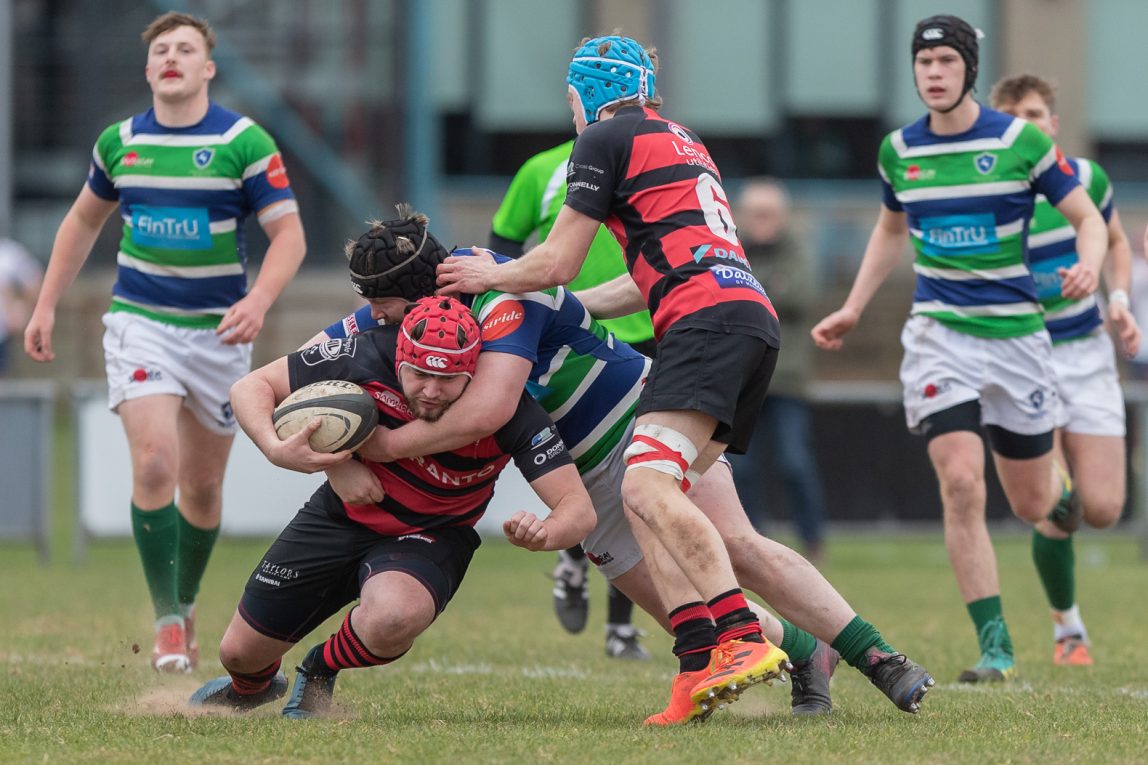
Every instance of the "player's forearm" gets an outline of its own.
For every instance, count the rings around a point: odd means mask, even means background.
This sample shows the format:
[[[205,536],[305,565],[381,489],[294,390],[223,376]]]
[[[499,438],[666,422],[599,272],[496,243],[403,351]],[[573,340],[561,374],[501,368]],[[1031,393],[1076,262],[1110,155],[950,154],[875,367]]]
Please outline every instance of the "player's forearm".
[[[547,528],[548,535],[544,551],[555,551],[567,549],[582,542],[594,529],[596,522],[596,516],[588,496],[566,495],[553,509],[544,522]]]
[[[85,219],[73,207],[66,215],[57,232],[37,301],[37,308],[54,310],[62,296],[74,281],[90,254],[102,227],[102,223],[94,225]]]
[[[628,315],[648,307],[637,285],[627,272],[605,283],[575,293],[575,295],[594,318],[610,319]]]
[[[257,278],[249,291],[249,295],[259,297],[267,308],[273,304],[297,272],[306,254],[305,234],[298,214],[293,214],[274,221],[274,230],[269,224],[269,245]]]
[[[1094,274],[1100,274],[1104,264],[1109,245],[1108,230],[1104,221],[1098,211],[1093,210],[1093,213],[1083,217],[1077,230],[1077,251],[1080,262]]]
[[[860,315],[900,260],[905,243],[905,236],[898,232],[890,231],[879,225],[872,232],[857,275],[843,307]]]
[[[268,446],[278,440],[272,420],[272,415],[276,403],[274,389],[257,372],[253,372],[233,384],[230,391],[230,398],[234,414],[239,425],[257,447],[266,455]]]
[[[491,434],[494,430],[485,430],[485,425],[464,417],[455,417],[443,427],[444,419],[432,424],[422,420],[415,420],[395,429],[377,428],[375,433],[358,451],[363,458],[376,462],[384,462],[450,451],[463,447]]]
[[[1120,290],[1126,293],[1131,289],[1132,255],[1131,246],[1117,215],[1114,211],[1107,225],[1108,233],[1108,254],[1104,266],[1104,275],[1105,283],[1109,292]]]
[[[540,290],[568,283],[577,275],[577,267],[570,274],[570,269],[566,268],[556,249],[544,242],[531,250],[517,260],[501,264],[493,273],[488,288],[505,292],[518,293]]]

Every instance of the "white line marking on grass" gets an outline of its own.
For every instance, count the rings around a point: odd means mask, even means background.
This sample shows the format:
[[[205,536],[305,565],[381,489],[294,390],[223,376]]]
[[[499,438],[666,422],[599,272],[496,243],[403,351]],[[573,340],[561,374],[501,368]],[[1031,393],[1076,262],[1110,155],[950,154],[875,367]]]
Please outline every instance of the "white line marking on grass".
[[[402,667],[406,672],[458,675],[468,675],[517,674],[530,679],[588,679],[593,674],[577,666],[560,667],[540,665],[529,665],[508,670],[504,667],[496,667],[487,663],[453,663],[448,660],[432,658]]]

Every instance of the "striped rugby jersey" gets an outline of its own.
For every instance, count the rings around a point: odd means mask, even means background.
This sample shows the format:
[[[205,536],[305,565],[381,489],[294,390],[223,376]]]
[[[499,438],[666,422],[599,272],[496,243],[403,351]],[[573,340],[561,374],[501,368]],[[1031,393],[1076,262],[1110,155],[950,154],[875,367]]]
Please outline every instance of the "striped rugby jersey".
[[[533,156],[524,163],[515,175],[492,221],[492,232],[495,236],[523,244],[536,231],[540,242],[545,240],[564,204],[567,190],[567,168],[574,141],[571,140]],[[604,227],[599,227],[578,275],[565,286],[574,292],[599,285],[628,272],[619,244]],[[608,330],[627,342],[641,342],[653,339],[653,329],[649,312],[644,310],[616,318],[597,320]]]
[[[552,417],[581,474],[598,464],[621,442],[631,422],[651,361],[609,333],[591,317],[574,295],[561,286],[543,291],[515,294],[491,291],[472,298],[472,310],[482,326],[483,352],[508,353],[533,362],[526,389]],[[328,337],[340,338],[378,326],[367,305],[348,317],[324,329]],[[470,255],[470,249],[459,249],[453,255]],[[502,263],[509,259],[499,255],[495,257]]]
[[[491,435],[455,450],[381,463],[361,461],[378,478],[386,496],[380,502],[364,504],[343,503],[349,518],[384,535],[391,536],[450,526],[474,526],[489,505],[500,472],[512,458],[528,483],[556,469],[571,464],[571,459],[550,418],[530,396],[517,391],[518,407],[510,420]],[[395,349],[399,326],[389,324],[351,338],[333,339],[290,354],[287,359],[290,386],[293,391],[313,382],[334,379],[351,381],[363,387],[374,397],[381,426],[396,428],[415,419],[404,396],[396,370]]]
[[[207,329],[216,327],[227,309],[246,294],[244,220],[254,212],[262,224],[298,210],[280,155],[272,138],[256,122],[211,102],[203,120],[190,127],[168,128],[158,124],[152,109],[107,127],[94,146],[87,186],[100,198],[119,202],[123,225],[111,311],[130,311],[176,326]]]
[[[1103,323],[1095,294],[1076,300],[1065,298],[1061,295],[1061,279],[1057,272],[1059,268],[1070,267],[1078,261],[1075,230],[1065,217],[1056,210],[1043,195],[1038,195],[1028,238],[1030,264],[1036,283],[1038,296],[1044,311],[1044,321],[1054,343],[1087,337]],[[1114,211],[1112,186],[1107,175],[1099,165],[1086,159],[1069,158],[1068,162],[1107,223]]]
[[[1029,268],[1026,238],[1038,192],[1056,205],[1079,184],[1068,163],[1050,138],[1028,122],[982,106],[972,129],[953,136],[938,136],[928,128],[928,115],[888,135],[881,144],[878,163],[883,187],[883,204],[892,211],[906,213],[916,257],[913,268],[918,277],[911,314],[930,316],[956,331],[983,337],[1017,337],[1040,331],[1044,326],[1034,278]]]

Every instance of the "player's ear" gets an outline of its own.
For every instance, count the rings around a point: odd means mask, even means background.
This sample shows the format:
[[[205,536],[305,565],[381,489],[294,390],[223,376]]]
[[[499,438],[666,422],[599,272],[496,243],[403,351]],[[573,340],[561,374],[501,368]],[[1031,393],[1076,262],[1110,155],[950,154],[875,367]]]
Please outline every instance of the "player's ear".
[[[216,73],[216,65],[214,60],[209,58],[206,63],[205,68],[205,77],[208,81],[213,80]]]

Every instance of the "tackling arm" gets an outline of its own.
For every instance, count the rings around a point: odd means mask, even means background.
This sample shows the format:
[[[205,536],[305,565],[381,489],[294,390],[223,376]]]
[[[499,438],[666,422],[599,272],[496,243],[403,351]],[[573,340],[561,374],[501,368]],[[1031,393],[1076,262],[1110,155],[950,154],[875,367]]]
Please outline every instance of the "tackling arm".
[[[531,362],[526,358],[499,352],[480,352],[474,377],[462,395],[437,422],[417,420],[392,430],[380,426],[359,452],[361,456],[375,462],[383,462],[457,449],[494,433],[511,419],[516,411],[520,395],[530,374]]]

